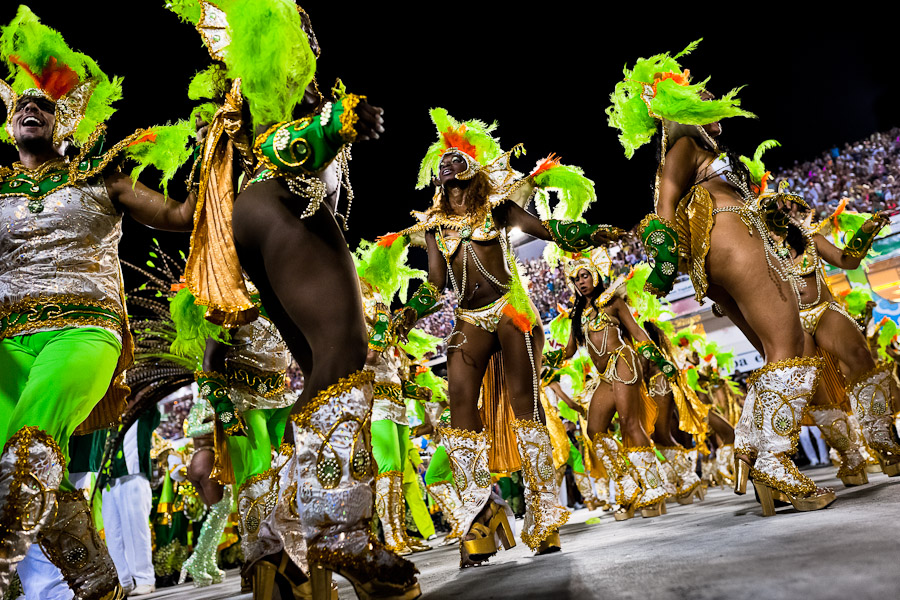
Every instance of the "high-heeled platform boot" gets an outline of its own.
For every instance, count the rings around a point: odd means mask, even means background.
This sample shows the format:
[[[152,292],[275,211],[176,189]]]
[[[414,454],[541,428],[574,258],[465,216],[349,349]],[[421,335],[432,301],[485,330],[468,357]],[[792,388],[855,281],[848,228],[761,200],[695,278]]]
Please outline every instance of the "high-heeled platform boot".
[[[894,362],[882,361],[871,371],[862,375],[848,385],[847,389],[853,410],[857,417],[867,444],[874,452],[881,465],[883,472],[890,477],[900,476],[900,447],[893,437],[891,425],[894,413],[892,406],[891,379]]]
[[[679,446],[655,446],[664,455],[667,463],[674,469],[676,477],[676,484],[675,499],[680,504],[692,504],[693,500],[693,492],[700,483],[699,479],[696,474],[689,471],[686,467],[686,462]]]
[[[456,489],[452,483],[448,482],[439,482],[427,485],[427,490],[434,500],[444,517],[451,526],[451,530],[438,545],[443,546],[458,542],[462,534],[461,514],[462,502]]]
[[[225,486],[222,499],[217,503],[211,506],[209,514],[203,524],[198,540],[190,557],[183,563],[179,580],[179,584],[184,583],[189,575],[193,580],[194,587],[203,587],[222,582],[225,575],[224,571],[218,568],[217,559],[217,548],[221,537],[228,522],[233,502],[231,486]]]
[[[733,486],[735,477],[734,468],[734,445],[730,444],[726,444],[719,447],[716,451],[716,460],[715,462],[718,474],[725,486]]]
[[[635,503],[641,492],[640,487],[624,460],[622,451],[617,440],[609,434],[598,433],[593,438],[595,453],[602,462],[609,476],[615,479],[616,502],[619,506],[616,510],[614,516],[617,521],[631,519],[634,515]]]
[[[314,600],[325,600],[331,596],[331,573],[338,573],[352,583],[359,598],[389,598],[399,600],[410,600],[420,595],[415,566],[387,549],[373,537],[368,526],[374,503],[372,487],[372,461],[366,425],[371,413],[373,372],[359,370],[318,393],[300,413],[293,416],[298,513],[307,544],[307,557]]]
[[[757,455],[760,434],[755,418],[757,391],[752,381],[748,380],[747,391],[740,418],[734,428],[735,435],[734,448],[734,493],[740,495],[745,494],[749,477],[750,467]]]
[[[402,507],[403,501],[402,493],[398,492],[399,485],[395,485],[395,481],[402,486],[402,473],[398,471],[391,471],[375,475],[375,506],[382,528],[386,548],[402,556],[411,554],[412,550],[406,542],[406,537],[402,534],[406,524],[399,519],[398,502]]]
[[[512,428],[515,434],[524,474],[526,512],[521,537],[526,544],[539,555],[561,550],[559,528],[568,521],[569,511],[558,502],[559,488],[553,463],[552,448],[549,432],[546,426],[537,421],[515,419],[512,423]]]
[[[833,491],[818,488],[812,480],[800,473],[790,457],[795,451],[799,440],[800,424],[804,412],[817,384],[820,363],[820,359],[803,357],[789,359],[765,365],[750,376],[750,384],[756,388],[757,395],[754,410],[755,424],[760,433],[757,458],[750,470],[750,475],[760,499],[764,516],[774,516],[774,499],[790,501],[796,509],[802,511],[817,510],[825,507],[836,499]]]
[[[634,447],[626,448],[627,456],[632,465],[641,489],[641,493],[635,503],[634,507],[641,510],[642,516],[646,518],[657,516],[663,513],[663,509],[668,494],[665,489],[658,459],[652,447]]]
[[[8,440],[0,457],[0,595],[4,594],[10,582],[16,564],[21,561],[44,527],[53,522],[57,509],[57,493],[65,468],[65,462],[57,444],[47,433],[34,427],[23,427]]]
[[[585,473],[573,473],[574,478],[577,487],[586,507],[591,511],[606,507],[608,502],[600,498],[590,477]]]
[[[448,454],[456,488],[462,502],[460,514],[460,528],[463,534],[460,545],[460,567],[465,568],[485,561],[495,554],[501,545],[506,549],[513,547],[515,542],[509,520],[511,512],[502,500],[491,492],[491,475],[488,469],[488,456],[490,441],[486,432],[476,432],[448,427],[440,427],[440,435]],[[491,516],[487,524],[475,521],[487,506]],[[471,535],[473,539],[465,540]]]
[[[43,528],[39,536],[39,543],[49,559],[61,572],[67,584],[74,593],[75,600],[120,600],[126,596],[121,587],[115,567],[106,547],[95,527],[91,510],[82,490],[57,492],[57,508],[55,520]]]
[[[669,500],[675,499],[678,494],[679,479],[677,473],[673,464],[668,459],[664,461],[660,461],[660,470],[663,480],[663,484]]]
[[[840,463],[837,475],[847,487],[862,485],[868,482],[868,477],[865,470],[866,466],[866,461],[860,452],[860,441],[858,435],[851,425],[847,414],[837,405],[810,407],[808,411],[828,444],[840,455]]]

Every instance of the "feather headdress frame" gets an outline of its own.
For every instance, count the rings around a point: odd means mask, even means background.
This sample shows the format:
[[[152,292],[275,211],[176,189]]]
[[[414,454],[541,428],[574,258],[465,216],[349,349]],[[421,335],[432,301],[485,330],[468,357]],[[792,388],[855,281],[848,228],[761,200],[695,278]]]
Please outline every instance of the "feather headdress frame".
[[[611,260],[606,249],[602,247],[598,247],[593,250],[579,254],[567,254],[563,261],[563,268],[567,284],[573,292],[580,295],[580,293],[574,284],[573,280],[581,269],[587,270],[591,274],[594,287],[598,286],[602,278],[608,278],[611,266]]]
[[[0,95],[7,109],[7,117],[0,135],[0,140],[14,144],[12,118],[21,97],[43,98],[54,105],[55,119],[52,141],[57,146],[70,137],[78,145],[85,143],[96,128],[113,114],[112,103],[122,97],[121,78],[110,79],[90,57],[69,47],[59,32],[43,24],[27,6],[21,5],[12,21],[2,28],[0,39],[0,57],[6,63],[12,77],[11,83],[0,80]]]

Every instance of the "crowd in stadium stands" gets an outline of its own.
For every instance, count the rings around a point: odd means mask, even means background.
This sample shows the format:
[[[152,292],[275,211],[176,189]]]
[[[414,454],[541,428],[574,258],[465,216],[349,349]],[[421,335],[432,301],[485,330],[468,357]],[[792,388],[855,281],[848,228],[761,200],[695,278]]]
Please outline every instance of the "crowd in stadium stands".
[[[900,129],[896,128],[889,131],[872,134],[869,138],[853,143],[844,144],[843,148],[834,147],[812,161],[795,164],[774,174],[773,184],[786,180],[792,192],[802,195],[816,210],[819,219],[829,216],[844,197],[848,199],[847,209],[863,212],[871,212],[896,208],[900,194]]]

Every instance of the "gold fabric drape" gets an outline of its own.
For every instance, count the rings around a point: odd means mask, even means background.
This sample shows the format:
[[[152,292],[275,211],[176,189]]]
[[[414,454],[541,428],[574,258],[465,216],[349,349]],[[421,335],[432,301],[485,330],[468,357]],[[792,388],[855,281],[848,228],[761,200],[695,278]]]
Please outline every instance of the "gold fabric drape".
[[[236,81],[223,106],[218,110],[209,126],[202,153],[199,184],[190,251],[185,270],[186,283],[199,304],[208,307],[207,319],[222,326],[232,327],[252,322],[259,315],[245,284],[233,239],[232,216],[235,193],[233,178],[233,160],[235,156],[235,146],[227,132],[236,129],[235,123],[240,123],[242,102],[239,91],[239,82]]]
[[[496,352],[490,360],[482,382],[480,405],[479,410],[483,426],[490,436],[491,446],[488,458],[489,468],[492,473],[508,474],[521,469],[521,460],[518,452],[515,435],[510,424],[515,418],[506,389],[504,371],[501,352]]]
[[[553,458],[554,468],[558,469],[568,462],[570,442],[563,424],[557,410],[551,406],[542,387],[540,397],[553,450],[552,454]]]
[[[682,264],[682,270],[687,270],[695,289],[695,297],[698,302],[702,302],[708,287],[707,277],[705,267],[705,261],[710,245],[710,236],[713,223],[713,203],[708,191],[700,185],[694,185],[686,196],[681,199],[676,207],[675,222],[675,228],[679,238],[679,254]]]
[[[227,437],[220,421],[216,418],[214,430],[214,448],[215,458],[212,471],[210,477],[223,485],[232,485],[236,483],[233,467],[226,441]]]

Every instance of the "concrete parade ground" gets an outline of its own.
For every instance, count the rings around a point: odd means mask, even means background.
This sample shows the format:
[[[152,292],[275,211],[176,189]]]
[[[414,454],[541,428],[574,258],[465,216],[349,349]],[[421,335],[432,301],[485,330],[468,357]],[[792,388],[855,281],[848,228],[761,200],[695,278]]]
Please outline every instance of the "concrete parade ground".
[[[536,558],[520,540],[512,550],[499,552],[485,567],[458,570],[458,547],[449,546],[414,555],[424,600],[545,598],[553,600],[622,599],[660,600],[753,599],[855,600],[900,598],[900,478],[888,478],[881,473],[869,474],[869,485],[846,489],[835,476],[834,467],[805,470],[819,485],[834,487],[838,500],[825,510],[800,514],[791,507],[779,508],[776,517],[764,518],[752,492],[738,497],[728,489],[710,488],[705,500],[686,507],[670,502],[666,516],[615,522],[611,512],[577,510],[561,530],[562,552]],[[175,600],[251,599],[250,594],[241,594],[238,572],[230,571],[223,584],[195,590],[190,584],[165,589],[141,598]],[[356,599],[350,584],[338,577],[340,600]],[[600,517],[600,524],[586,524],[591,517]]]

